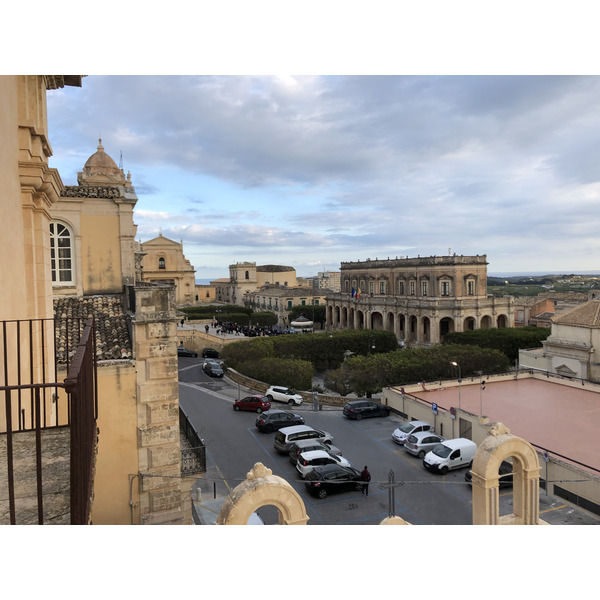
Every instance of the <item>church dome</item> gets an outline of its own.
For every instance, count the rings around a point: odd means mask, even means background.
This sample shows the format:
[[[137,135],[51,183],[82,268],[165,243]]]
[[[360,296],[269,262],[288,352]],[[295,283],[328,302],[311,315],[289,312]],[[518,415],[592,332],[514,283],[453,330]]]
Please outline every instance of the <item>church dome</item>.
[[[90,156],[84,166],[84,171],[87,175],[99,172],[105,173],[110,172],[118,175],[120,171],[115,162],[108,154],[106,154],[102,145],[102,139],[99,139],[99,144],[97,148],[97,152]]]
[[[123,185],[131,188],[130,175],[126,179],[122,169],[118,167],[114,160],[105,152],[100,137],[96,152],[89,157],[84,166],[83,171],[78,173],[78,185],[89,186]]]

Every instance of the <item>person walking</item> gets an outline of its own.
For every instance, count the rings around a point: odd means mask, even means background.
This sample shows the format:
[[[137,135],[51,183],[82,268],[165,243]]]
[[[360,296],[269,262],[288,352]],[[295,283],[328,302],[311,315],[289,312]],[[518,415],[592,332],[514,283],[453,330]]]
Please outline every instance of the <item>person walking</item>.
[[[362,495],[364,496],[368,496],[368,493],[369,483],[371,479],[371,476],[368,470],[367,466],[366,465],[361,473],[361,478],[364,483],[363,482],[362,489]]]

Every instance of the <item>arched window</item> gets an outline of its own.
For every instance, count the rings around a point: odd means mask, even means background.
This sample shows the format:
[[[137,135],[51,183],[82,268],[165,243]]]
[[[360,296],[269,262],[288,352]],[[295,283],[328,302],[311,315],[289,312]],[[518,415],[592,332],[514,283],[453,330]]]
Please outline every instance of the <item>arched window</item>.
[[[158,261],[158,268],[164,270],[165,268],[165,259],[162,257],[160,257]]]
[[[50,222],[50,229],[51,265],[52,280],[53,284],[74,284],[73,261],[74,257],[73,250],[73,236],[69,228],[65,225],[59,222]]]
[[[249,271],[245,271],[245,279],[248,280],[249,278]]]

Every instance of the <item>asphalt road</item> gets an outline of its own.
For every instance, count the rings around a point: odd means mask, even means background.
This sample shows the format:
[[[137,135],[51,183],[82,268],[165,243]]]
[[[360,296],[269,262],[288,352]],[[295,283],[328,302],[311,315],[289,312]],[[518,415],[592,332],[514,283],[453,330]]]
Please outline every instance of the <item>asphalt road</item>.
[[[333,443],[340,448],[344,456],[360,471],[367,464],[372,477],[367,499],[357,491],[348,491],[329,495],[324,499],[315,498],[307,492],[303,481],[287,456],[278,453],[273,447],[274,433],[263,434],[254,427],[256,413],[233,411],[232,406],[236,399],[254,392],[224,379],[210,378],[201,371],[202,359],[179,358],[180,386],[180,404],[205,441],[207,448],[207,473],[196,484],[202,491],[202,498],[207,500],[226,496],[233,488],[246,478],[246,474],[257,462],[261,462],[275,474],[287,480],[302,497],[310,518],[308,524],[331,525],[378,524],[390,514],[390,499],[392,513],[413,524],[442,525],[455,524],[472,525],[471,487],[464,482],[465,469],[450,472],[445,476],[430,473],[423,468],[421,460],[409,454],[391,440],[392,431],[403,421],[395,416],[366,419],[359,421],[347,420],[339,410],[314,411],[312,405],[306,404],[290,409],[302,414],[307,425],[326,430],[333,435]],[[548,497],[540,491],[540,510],[542,518],[556,524],[585,524],[598,522],[556,498]],[[500,493],[500,515],[512,513],[512,489]],[[262,507],[258,512],[267,524],[276,522],[277,512],[274,507]],[[384,487],[389,481],[391,471],[396,485],[392,499],[388,488]],[[272,408],[289,409],[286,405],[274,402]]]

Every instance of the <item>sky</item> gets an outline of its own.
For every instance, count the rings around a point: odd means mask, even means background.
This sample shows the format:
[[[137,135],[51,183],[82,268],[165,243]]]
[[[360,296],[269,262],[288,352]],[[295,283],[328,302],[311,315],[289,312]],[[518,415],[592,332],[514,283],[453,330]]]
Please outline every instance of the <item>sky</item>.
[[[482,76],[354,75],[332,76],[229,75],[107,76],[85,76],[82,88],[66,88],[48,93],[49,134],[53,151],[49,166],[58,168],[65,185],[73,185],[86,160],[95,152],[100,136],[106,152],[130,174],[138,197],[134,218],[141,242],[162,235],[183,244],[185,255],[195,267],[197,279],[228,277],[228,265],[240,261],[293,266],[300,277],[340,268],[340,262],[404,256],[459,255],[488,255],[488,272],[587,271],[600,268],[599,204],[600,196],[600,78],[596,76]]]

